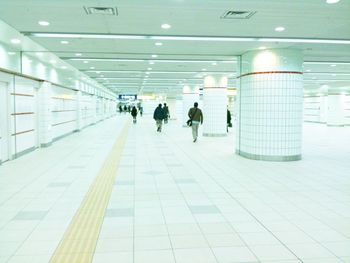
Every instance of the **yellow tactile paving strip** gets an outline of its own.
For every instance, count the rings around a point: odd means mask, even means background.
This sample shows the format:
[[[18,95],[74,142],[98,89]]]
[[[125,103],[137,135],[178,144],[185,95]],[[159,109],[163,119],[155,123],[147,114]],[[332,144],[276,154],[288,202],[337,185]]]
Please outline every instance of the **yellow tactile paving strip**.
[[[95,180],[88,191],[79,209],[73,218],[57,248],[56,249],[49,263],[88,263],[92,262],[93,257],[107,206],[110,198],[120,159],[121,153],[125,143],[130,123],[128,123],[123,129],[121,133],[104,163]]]

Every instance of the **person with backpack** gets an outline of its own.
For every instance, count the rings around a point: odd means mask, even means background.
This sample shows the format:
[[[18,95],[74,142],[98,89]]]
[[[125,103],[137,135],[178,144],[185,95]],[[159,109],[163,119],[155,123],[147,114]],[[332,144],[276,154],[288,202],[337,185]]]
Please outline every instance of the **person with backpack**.
[[[203,124],[203,115],[201,109],[198,108],[198,104],[196,101],[194,104],[194,107],[189,110],[188,115],[190,119],[188,122],[191,127],[192,125],[192,130],[193,142],[196,142],[198,137],[198,132],[199,124]]]
[[[164,111],[162,107],[162,104],[159,104],[157,108],[156,108],[154,112],[153,117],[156,122],[157,128],[157,132],[161,132],[163,119],[165,118]]]

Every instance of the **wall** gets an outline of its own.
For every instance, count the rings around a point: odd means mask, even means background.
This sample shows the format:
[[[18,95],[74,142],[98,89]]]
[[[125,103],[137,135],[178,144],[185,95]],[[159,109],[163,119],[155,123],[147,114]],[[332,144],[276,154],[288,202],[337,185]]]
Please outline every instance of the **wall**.
[[[97,97],[96,95],[41,81],[0,71],[0,82],[1,84],[0,101],[2,105],[0,117],[1,121],[0,126],[0,162],[10,159],[16,158],[37,148],[49,146],[52,142],[92,124],[96,122],[96,118],[101,121],[115,114],[116,104],[115,100],[101,96]],[[76,99],[79,95],[80,100]]]
[[[76,128],[77,116],[76,118],[77,112],[75,91],[57,86],[52,84],[51,91],[51,104],[52,108],[51,112],[52,114],[51,121],[52,119],[52,135],[54,140],[73,132]]]
[[[14,85],[10,89],[10,109],[11,121],[10,119],[11,127],[11,150],[16,156],[20,156],[26,152],[34,149],[38,145],[37,138],[37,93],[38,83],[34,81],[19,77],[14,77]]]
[[[304,97],[304,121],[309,122],[322,123],[326,123],[327,121],[327,111],[328,107],[327,102],[327,96],[322,95],[318,96],[314,96]]]

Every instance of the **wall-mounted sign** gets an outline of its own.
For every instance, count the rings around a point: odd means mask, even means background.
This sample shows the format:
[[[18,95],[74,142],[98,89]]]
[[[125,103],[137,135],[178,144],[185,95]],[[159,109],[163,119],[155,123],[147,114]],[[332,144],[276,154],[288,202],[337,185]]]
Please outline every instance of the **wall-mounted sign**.
[[[137,95],[126,94],[122,94],[120,95],[119,96],[119,100],[125,100],[123,101],[128,100],[133,100],[131,101],[137,100]]]

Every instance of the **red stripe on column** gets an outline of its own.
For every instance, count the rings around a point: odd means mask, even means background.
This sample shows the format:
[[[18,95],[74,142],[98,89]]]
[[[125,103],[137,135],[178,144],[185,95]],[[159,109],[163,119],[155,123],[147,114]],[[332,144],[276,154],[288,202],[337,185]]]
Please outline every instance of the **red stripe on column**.
[[[255,72],[247,73],[237,77],[238,78],[239,78],[250,75],[268,74],[301,74],[302,76],[303,72],[293,71],[267,71],[265,72]]]

